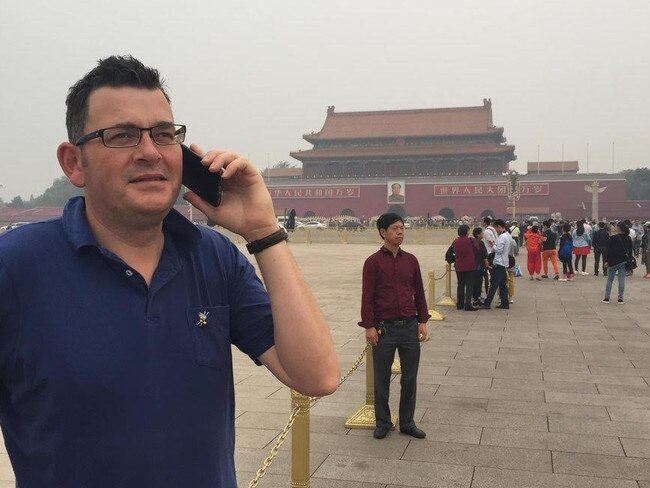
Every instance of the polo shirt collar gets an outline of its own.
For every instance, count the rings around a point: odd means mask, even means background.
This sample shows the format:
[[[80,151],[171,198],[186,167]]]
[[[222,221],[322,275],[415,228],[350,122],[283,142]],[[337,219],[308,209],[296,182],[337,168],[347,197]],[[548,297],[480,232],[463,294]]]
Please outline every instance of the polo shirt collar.
[[[391,254],[392,256],[392,252],[384,246],[382,245],[380,249],[383,253]],[[402,250],[401,247],[399,247],[397,253],[397,255],[401,255],[402,254]]]
[[[83,247],[101,247],[92,233],[86,217],[84,196],[72,197],[65,205],[62,218],[64,230],[67,238],[76,251],[80,251]],[[172,208],[163,221],[163,231],[172,238],[177,249],[180,254],[189,253],[195,246],[201,238],[201,233],[196,226]]]

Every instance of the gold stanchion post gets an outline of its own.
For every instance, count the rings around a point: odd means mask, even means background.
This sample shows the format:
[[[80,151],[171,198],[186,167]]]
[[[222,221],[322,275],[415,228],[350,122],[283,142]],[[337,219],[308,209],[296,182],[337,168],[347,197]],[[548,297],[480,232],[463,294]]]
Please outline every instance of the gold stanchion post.
[[[291,431],[292,447],[291,488],[310,488],[310,482],[310,403],[309,398],[291,389],[291,398],[292,410],[297,407],[301,408],[294,421]]]
[[[451,295],[451,265],[447,263],[446,267],[445,284],[445,293],[437,303],[437,305],[444,306],[455,306],[456,304],[454,300]]]
[[[399,356],[397,352],[396,353],[391,368],[391,373],[394,374],[401,374],[401,364]]]
[[[433,270],[428,273],[429,280],[428,287],[429,294],[429,298],[428,302],[432,308],[428,312],[430,316],[430,320],[437,321],[441,321],[445,318],[437,311],[435,309],[436,302],[435,301],[435,271]]]
[[[368,344],[366,347],[366,403],[357,409],[347,420],[345,424],[345,428],[356,429],[374,429],[376,426],[374,407],[374,363],[372,351],[372,346]],[[397,422],[397,417],[392,414],[391,419],[394,426]]]

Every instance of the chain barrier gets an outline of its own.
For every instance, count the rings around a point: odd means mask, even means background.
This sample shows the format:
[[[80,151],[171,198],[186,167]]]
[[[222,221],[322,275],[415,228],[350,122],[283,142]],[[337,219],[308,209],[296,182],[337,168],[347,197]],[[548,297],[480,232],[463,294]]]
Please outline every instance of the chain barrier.
[[[299,407],[295,407],[292,411],[288,420],[285,426],[269,454],[264,460],[261,467],[256,473],[255,478],[250,481],[248,488],[255,488],[258,484],[260,479],[265,475],[266,471],[271,465],[278,454],[280,448],[283,444],[294,423],[296,418],[303,408]],[[344,383],[361,364],[366,354],[366,347],[355,361],[352,366],[340,379],[339,386]],[[314,404],[321,398],[319,397],[309,397],[310,408]]]

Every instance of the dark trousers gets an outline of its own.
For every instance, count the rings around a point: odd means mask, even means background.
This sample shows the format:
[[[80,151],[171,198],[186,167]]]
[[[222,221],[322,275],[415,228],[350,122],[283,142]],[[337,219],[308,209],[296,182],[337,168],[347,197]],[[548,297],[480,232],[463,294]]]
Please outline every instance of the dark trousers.
[[[594,274],[598,274],[599,270],[599,266],[601,255],[603,262],[603,275],[607,274],[607,268],[606,264],[607,258],[607,246],[600,246],[598,247],[594,247],[594,258],[595,262],[594,267]]]
[[[585,272],[586,268],[586,255],[576,255],[575,258],[575,271],[578,272],[579,264],[580,260],[582,260],[582,271]]]
[[[573,268],[571,259],[565,260],[561,260],[563,267],[563,274],[567,275],[569,274],[573,274],[574,271]]]
[[[399,353],[401,368],[399,414],[399,425],[402,430],[411,428],[415,426],[414,417],[417,387],[417,377],[420,355],[420,344],[418,336],[418,324],[415,317],[403,326],[385,325],[386,331],[379,338],[378,345],[373,347],[374,372],[374,402],[376,422],[377,427],[391,428],[392,424],[389,403],[389,392],[391,376],[391,369],[396,349]]]
[[[472,298],[474,290],[474,280],[475,272],[473,269],[472,271],[456,272],[457,276],[457,309],[472,308]]]
[[[494,265],[491,273],[490,286],[487,297],[485,301],[485,305],[490,306],[498,288],[498,290],[502,306],[509,306],[508,292],[507,287],[507,271],[505,267],[500,265]]]
[[[483,275],[485,271],[483,269],[474,272],[473,295],[473,301],[475,302],[479,301],[481,294],[482,285],[483,281]]]

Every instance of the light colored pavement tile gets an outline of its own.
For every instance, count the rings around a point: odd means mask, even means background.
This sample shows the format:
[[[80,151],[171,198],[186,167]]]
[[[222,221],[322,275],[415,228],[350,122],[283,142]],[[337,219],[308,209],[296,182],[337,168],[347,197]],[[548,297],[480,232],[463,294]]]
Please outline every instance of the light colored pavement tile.
[[[562,373],[544,372],[544,381],[558,381],[581,382],[599,384],[605,384],[624,385],[642,387],[647,387],[647,384],[642,377],[628,376],[614,376],[600,375],[588,373]]]
[[[474,387],[482,387],[491,388],[493,379],[489,378],[461,376],[445,375],[424,375],[420,372],[418,372],[418,385],[430,385],[434,384],[441,385],[469,386]]]
[[[608,406],[616,406],[634,408],[650,408],[650,398],[646,397],[623,397],[616,395],[604,395],[600,394],[596,395],[572,393],[552,392],[546,392],[546,402],[569,403],[585,405]]]
[[[544,401],[543,392],[532,390],[517,390],[506,388],[491,388],[469,387],[441,385],[436,395],[443,396],[479,398],[485,398],[490,399],[495,398],[519,400],[520,401]]]
[[[494,388],[527,389],[542,391],[553,391],[575,393],[588,393],[597,394],[598,390],[594,384],[564,381],[542,381],[532,380],[510,379],[494,379],[492,386]]]
[[[641,387],[625,385],[598,384],[598,389],[601,394],[606,395],[619,395],[625,397],[650,397],[650,388],[647,386],[641,386]]]
[[[637,488],[636,481],[626,480],[557,474],[537,473],[533,472],[477,467],[474,474],[472,488]]]
[[[560,452],[553,452],[553,462],[554,472],[559,473],[601,477],[608,477],[632,480],[650,480],[650,460],[641,458],[630,458],[587,454],[583,454]]]
[[[521,449],[491,446],[436,442],[428,441],[424,442],[410,442],[402,459],[423,461],[437,463],[471,466],[484,466],[505,469],[519,469],[531,471],[548,472],[552,471],[550,451],[541,450]]]
[[[649,422],[650,422],[650,410],[646,409],[629,408],[619,407],[606,407],[612,420],[617,421]]]
[[[469,376],[478,377],[501,378],[537,379],[542,380],[542,372],[538,369],[532,370],[510,369],[500,368],[496,369],[492,368],[485,368],[481,369],[477,368],[461,367],[450,367],[447,373],[448,376]]]
[[[625,451],[626,456],[631,457],[650,458],[650,439],[646,439],[628,438],[622,437],[620,440],[622,444]]]
[[[551,415],[548,420],[549,431],[553,432],[574,433],[581,434],[639,438],[650,439],[650,424],[637,422],[615,421],[611,421],[595,419],[567,418],[558,418]]]
[[[548,431],[548,425],[546,416],[536,415],[525,415],[509,413],[475,412],[448,410],[442,410],[428,409],[421,421],[428,423],[471,426],[503,428],[511,428],[529,430]]]
[[[236,430],[236,445],[240,447],[262,449],[269,445],[277,436],[280,433],[276,430],[250,429],[239,427]]]
[[[624,456],[625,454],[618,439],[614,437],[610,437],[590,435],[566,434],[551,432],[528,431],[524,430],[484,428],[481,440],[481,445],[490,445],[516,448],[549,450],[620,456]]]
[[[311,451],[347,456],[352,456],[368,458],[400,459],[408,445],[410,439],[408,436],[402,435],[396,430],[392,430],[384,440],[377,440],[372,437],[372,431],[368,430],[368,436],[354,436],[341,434],[341,435],[321,433],[312,433],[310,436]]]
[[[270,452],[270,449],[263,450],[239,447],[235,447],[235,462],[237,472],[250,472],[254,473],[259,470],[263,462]],[[283,475],[291,472],[291,449],[284,446],[278,453],[270,467],[268,468],[267,473]],[[309,460],[312,476],[317,466],[320,466],[327,457],[327,455],[322,453],[310,452]],[[247,480],[244,486],[247,486],[249,480]]]
[[[589,369],[592,374],[596,375],[600,374],[610,376],[624,376],[643,377],[650,376],[650,368],[641,368],[629,367],[621,368],[598,366],[590,366]]]
[[[461,398],[436,396],[428,403],[428,408],[439,410],[452,410],[470,412],[483,412],[487,411],[488,399],[474,398]]]
[[[334,455],[328,457],[326,461],[319,466],[314,475],[315,477],[349,481],[403,485],[411,487],[436,488],[469,488],[471,483],[473,467],[426,463],[422,462],[388,460]]]
[[[597,418],[595,419],[609,420],[609,416],[606,408],[601,406],[587,406],[571,404],[553,403],[525,402],[493,399],[488,402],[487,412],[515,413],[529,415],[552,415],[557,418],[566,417]]]

